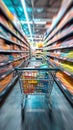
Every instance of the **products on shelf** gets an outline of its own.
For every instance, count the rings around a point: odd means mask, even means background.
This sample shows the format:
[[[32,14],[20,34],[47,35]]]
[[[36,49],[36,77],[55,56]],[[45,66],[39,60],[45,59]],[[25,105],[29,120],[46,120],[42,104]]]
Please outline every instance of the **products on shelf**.
[[[64,18],[63,16],[63,18],[59,24],[58,24],[57,28],[55,28],[53,32],[50,34],[50,39],[53,35],[54,37],[54,34],[56,34],[58,30],[59,30],[65,26],[65,24],[71,20],[72,20],[73,16],[73,8],[71,9],[70,10],[66,15]]]
[[[7,76],[1,80],[0,81],[0,92],[2,92],[5,88],[6,90],[7,85],[12,81],[13,77],[13,73]]]
[[[65,47],[72,45],[73,41],[72,37],[69,38],[71,39],[68,39],[61,43],[61,46],[67,46]]]
[[[72,78],[66,74],[62,72],[57,72],[56,77],[57,75],[57,77],[65,87],[69,90],[72,95],[73,93],[73,78]]]
[[[29,72],[24,72],[24,74],[22,76],[23,81],[23,85],[24,93],[33,93],[36,85],[37,85],[37,80],[35,79],[37,74],[37,72],[36,71],[32,72],[27,71]]]
[[[0,35],[4,36],[5,37],[9,38],[9,34],[1,25],[0,28]]]
[[[60,66],[72,74],[73,74],[73,63],[67,62],[63,62],[65,63],[61,63]]]
[[[13,50],[13,45],[12,44],[8,44],[10,43],[4,40],[5,39],[0,39],[0,50]]]
[[[7,26],[8,27],[9,26],[7,20],[3,17],[5,16],[0,15],[0,21],[2,24]]]
[[[3,63],[4,63],[8,62],[9,58],[8,55],[0,54],[0,64]]]
[[[13,67],[15,67],[19,65],[23,60],[17,60],[19,61],[15,61],[12,63]]]
[[[44,42],[46,45],[45,47],[44,45],[44,50],[47,50],[47,56],[49,61],[51,62],[52,66],[57,66],[59,67],[61,71],[57,72],[57,74],[56,75],[59,80],[62,84],[58,84],[62,86],[60,87],[63,87],[65,91],[64,91],[67,97],[69,97],[69,99],[73,104],[72,97],[71,95],[67,93],[67,90],[69,90],[69,91],[73,96],[73,3],[72,5],[73,1],[72,0],[68,0],[68,2],[65,0],[64,0],[62,4],[61,8],[57,16],[57,17],[54,22],[53,22],[51,27],[49,31],[47,36],[46,37]]]
[[[0,6],[1,4],[0,9],[1,13],[0,14],[0,24],[1,22],[0,27],[0,51],[1,49],[0,58],[0,92],[4,91],[7,87],[10,82],[11,84],[11,80],[12,81],[14,77],[13,78],[13,74],[12,69],[13,71],[14,67],[21,65],[23,68],[23,64],[21,64],[22,62],[28,58],[29,58],[29,54],[28,56],[29,53],[26,54],[21,52],[17,53],[15,52],[18,51],[24,51],[29,50],[27,46],[26,45],[26,44],[30,44],[25,41],[25,37],[23,35],[13,22],[12,20],[14,20],[14,17],[3,3],[4,2],[0,1]],[[10,53],[11,49],[13,51],[15,51]],[[2,53],[2,49],[4,52],[6,53]],[[25,47],[21,47],[21,45],[23,46]],[[22,40],[25,42],[20,41]],[[8,50],[9,52],[6,51]]]
[[[57,57],[61,56],[60,55],[60,51],[58,49],[57,51],[55,50],[49,54],[52,56]]]
[[[56,42],[56,44],[52,46],[51,50],[53,48],[57,48],[61,46],[61,42]]]
[[[14,50],[18,51],[22,49],[19,47],[20,46],[14,45],[13,47],[13,51]]]
[[[21,78],[23,82],[22,86],[24,90],[24,93],[28,93],[39,92],[44,92],[42,93],[47,92],[48,81],[46,79],[48,78],[48,74],[45,70],[45,72],[41,71],[37,71],[35,70],[33,71],[29,71],[23,72],[23,74]],[[46,63],[40,63],[39,65],[38,63],[38,67],[43,68],[47,68],[48,67]],[[36,64],[35,67],[36,69]]]
[[[60,66],[60,61],[59,63],[58,59],[55,59],[55,60],[52,58],[50,58],[49,61],[55,65]]]
[[[6,66],[0,67],[0,76],[4,75],[9,72],[7,71],[11,71],[13,68],[13,66],[11,64]]]
[[[73,49],[71,52],[70,50],[66,57],[69,58],[73,58]]]

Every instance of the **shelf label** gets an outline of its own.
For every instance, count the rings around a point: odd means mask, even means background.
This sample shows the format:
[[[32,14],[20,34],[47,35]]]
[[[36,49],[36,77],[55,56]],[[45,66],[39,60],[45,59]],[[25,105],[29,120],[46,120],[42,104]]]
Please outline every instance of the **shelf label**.
[[[64,71],[66,74],[70,76],[70,74],[68,72]]]
[[[62,83],[62,87],[66,90],[66,88]]]

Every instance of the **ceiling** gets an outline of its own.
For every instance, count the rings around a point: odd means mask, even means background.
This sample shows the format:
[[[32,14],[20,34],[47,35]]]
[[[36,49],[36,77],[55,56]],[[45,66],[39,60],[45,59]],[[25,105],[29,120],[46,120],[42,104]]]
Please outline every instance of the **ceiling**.
[[[3,1],[7,6],[12,13],[15,14],[16,14],[17,18],[18,18],[25,33],[31,41],[31,36],[32,34],[33,41],[36,42],[44,39],[43,38],[43,37],[47,29],[46,27],[46,23],[48,23],[48,28],[50,27],[53,17],[56,16],[60,8],[62,1],[63,0],[42,0],[44,1],[40,0],[22,0],[25,2],[26,6],[26,10],[28,17],[29,21],[30,31],[29,30],[27,20],[24,12],[23,5],[21,2],[21,0],[3,0]],[[30,32],[31,30],[31,34],[30,36]]]

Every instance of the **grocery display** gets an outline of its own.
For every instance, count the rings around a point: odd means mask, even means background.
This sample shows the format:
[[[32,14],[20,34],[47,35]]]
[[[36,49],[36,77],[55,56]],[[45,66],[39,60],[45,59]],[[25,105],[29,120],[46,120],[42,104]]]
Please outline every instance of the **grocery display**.
[[[57,79],[59,79],[59,80],[62,84],[60,88],[62,88],[71,101],[72,103],[72,98],[71,100],[70,93],[72,96],[73,94],[73,87],[72,83],[73,77],[73,9],[72,2],[71,0],[67,1],[70,3],[66,3],[66,6],[63,2],[61,8],[58,15],[57,16],[57,17],[53,23],[51,28],[49,32],[48,31],[48,35],[45,38],[44,42],[45,46],[44,44],[44,50],[47,51],[47,57],[50,62],[53,66],[58,66],[58,68],[62,71],[58,73],[57,74]],[[66,88],[69,92],[70,94],[69,94],[65,92],[67,90],[63,89],[62,85],[63,85],[65,89],[66,86]],[[60,87],[60,82],[59,85]],[[63,9],[63,13],[62,11]]]
[[[23,35],[15,25],[13,22],[14,17],[4,4],[1,0],[0,2],[0,6],[1,4],[0,9],[0,96],[3,94],[1,93],[5,94],[7,89],[11,82],[12,82],[16,79],[17,75],[15,76],[15,74],[15,70],[13,69],[17,66],[20,66],[25,63],[23,62],[26,61],[29,59],[29,50],[30,46],[27,40],[24,35],[24,33]],[[14,76],[16,77],[14,79]]]
[[[18,67],[17,66],[16,71],[19,76],[21,72],[22,73],[20,77],[19,82],[20,87],[22,96],[21,105],[22,116],[21,117],[23,121],[24,119],[25,113],[24,109],[26,108],[26,101],[28,100],[28,96],[38,96],[42,97],[43,96],[45,97],[45,101],[48,106],[46,107],[48,107],[50,111],[52,111],[51,96],[52,91],[54,82],[54,78],[53,77],[54,75],[55,76],[58,69],[56,68],[49,67],[49,64],[48,66],[46,59],[44,64],[44,62],[43,59],[42,61],[39,61],[39,65],[36,69],[36,65],[35,65],[32,67],[24,67],[20,68]],[[34,62],[38,61],[35,58]],[[30,63],[33,63],[31,60]],[[47,109],[48,108],[44,109],[47,110]],[[29,108],[28,106],[27,109]],[[53,76],[52,75],[53,73]],[[34,108],[34,105],[33,106]]]
[[[29,70],[25,71],[24,71],[21,77],[22,82],[22,86],[24,90],[24,93],[27,94],[31,94],[38,91],[38,92],[42,92],[47,91],[45,89],[46,88],[47,90],[48,83],[48,79],[47,81],[48,75],[49,74],[45,71],[46,72],[34,70],[32,71],[33,70],[29,71],[31,70],[27,71]],[[47,63],[42,63],[42,60],[41,63],[39,63],[36,68],[36,65],[33,67],[38,69],[39,68],[48,68],[48,67]],[[32,69],[31,67],[30,69]],[[45,85],[45,88],[44,87]]]
[[[62,72],[57,72],[56,77],[57,75],[57,77],[64,86],[69,90],[72,95],[73,93],[73,78],[72,78],[64,73]]]
[[[73,0],[0,0],[0,130],[73,130]]]
[[[35,54],[34,54],[37,60],[38,59],[42,59],[42,54],[43,56],[42,52],[43,54],[43,48],[39,48],[35,50]]]
[[[53,22],[49,24],[51,26],[49,30],[47,30],[47,32],[43,42],[39,40],[39,42],[35,44],[39,47],[37,48],[36,48],[34,52],[34,56],[36,57],[36,60],[41,60],[45,58],[47,55],[48,60],[50,61],[51,65],[58,66],[58,67],[65,75],[73,77],[73,23],[73,13],[72,0],[69,0],[66,4],[66,0],[64,0],[62,3],[61,7],[58,14],[57,15],[54,19],[55,19],[54,22]],[[17,26],[16,24],[14,20],[15,20],[15,17],[9,10],[4,3],[5,2],[0,1],[0,12],[1,10],[0,17],[0,78],[2,83],[3,83],[3,79],[7,81],[7,76],[11,76],[11,73],[14,79],[15,72],[14,68],[18,66],[19,66],[25,62],[31,57],[30,50],[32,51],[30,47],[30,44],[27,39],[23,32],[23,29],[17,20],[16,18]],[[4,88],[7,87],[7,85],[5,85]],[[38,66],[39,65],[36,65],[36,69]],[[8,82],[6,83],[9,83],[9,79]],[[11,78],[10,82],[12,80]],[[43,64],[42,65],[44,68]],[[62,11],[63,9],[63,13]],[[46,64],[45,65],[46,67]],[[2,86],[1,87],[2,89]]]

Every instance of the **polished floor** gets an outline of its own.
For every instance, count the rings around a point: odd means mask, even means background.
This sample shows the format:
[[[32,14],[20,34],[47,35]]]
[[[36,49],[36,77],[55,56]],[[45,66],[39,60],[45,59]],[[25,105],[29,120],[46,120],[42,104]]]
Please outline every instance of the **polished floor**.
[[[54,82],[54,84],[51,96],[52,102],[52,111],[50,112],[47,105],[45,98],[45,96],[39,96],[41,95],[35,96],[31,96],[29,95],[26,102],[25,112],[25,116],[23,121],[22,119],[21,112],[21,95],[20,89],[18,81],[17,83],[13,88],[11,92],[9,94],[4,102],[0,107],[0,130],[73,130],[73,109],[72,107],[67,100],[58,87]]]

